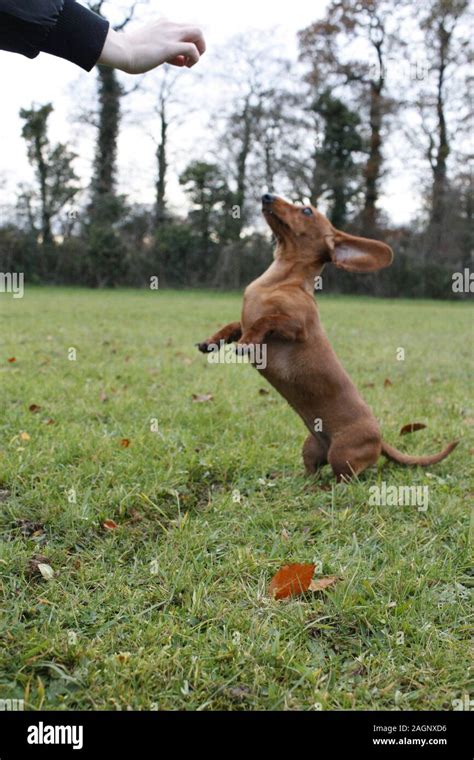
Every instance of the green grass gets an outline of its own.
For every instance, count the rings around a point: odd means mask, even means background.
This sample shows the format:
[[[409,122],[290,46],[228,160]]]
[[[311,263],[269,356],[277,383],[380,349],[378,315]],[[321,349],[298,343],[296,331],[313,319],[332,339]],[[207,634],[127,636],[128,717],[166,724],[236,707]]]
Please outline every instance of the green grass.
[[[0,420],[0,569],[4,611],[0,625],[0,698],[24,698],[29,709],[182,709],[269,710],[354,709],[452,709],[452,700],[468,693],[469,517],[470,426],[474,412],[467,407],[472,378],[472,313],[466,304],[321,297],[321,315],[337,352],[361,389],[376,413],[387,440],[412,453],[433,453],[455,437],[464,439],[451,458],[427,471],[400,468],[383,460],[353,484],[330,489],[331,473],[325,468],[319,482],[303,477],[300,449],[306,434],[299,420],[276,393],[260,394],[266,383],[247,365],[210,366],[192,345],[240,314],[240,296],[197,293],[29,289],[22,301],[0,295],[2,412]],[[339,584],[325,592],[279,603],[266,596],[266,585],[283,563],[319,561],[321,574],[342,576]],[[430,508],[369,506],[369,487],[383,481],[390,485],[429,485]],[[46,557],[56,576],[48,582],[29,565],[38,554]],[[401,425],[424,421],[427,429],[400,439]],[[193,403],[192,394],[214,394],[210,403]],[[120,527],[107,533],[103,521],[114,520]],[[399,346],[407,351],[404,363],[395,358]],[[77,361],[67,360],[70,347],[77,349]],[[152,419],[158,419],[158,433],[149,430]]]

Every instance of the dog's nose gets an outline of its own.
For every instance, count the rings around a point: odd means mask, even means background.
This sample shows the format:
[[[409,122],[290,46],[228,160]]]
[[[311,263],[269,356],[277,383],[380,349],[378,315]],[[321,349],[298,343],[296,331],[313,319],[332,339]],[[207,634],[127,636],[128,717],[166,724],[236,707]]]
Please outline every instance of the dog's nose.
[[[262,196],[262,203],[265,204],[271,204],[275,200],[275,196],[271,194],[267,193]]]

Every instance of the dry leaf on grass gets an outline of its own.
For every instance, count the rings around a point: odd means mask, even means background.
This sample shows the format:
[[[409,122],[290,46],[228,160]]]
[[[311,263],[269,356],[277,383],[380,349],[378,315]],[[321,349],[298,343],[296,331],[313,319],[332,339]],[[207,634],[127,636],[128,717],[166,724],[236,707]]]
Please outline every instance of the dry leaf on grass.
[[[269,595],[278,600],[303,594],[308,591],[312,580],[315,568],[315,564],[293,564],[282,567],[271,580],[268,591]]]
[[[393,382],[388,378],[386,378],[384,382],[384,387],[387,388],[391,386],[393,386]]]
[[[213,399],[214,398],[212,394],[193,394],[192,397],[194,403],[206,403],[212,401]]]
[[[325,589],[335,584],[340,579],[336,576],[313,579],[313,576],[315,568],[315,564],[292,564],[281,568],[271,580],[268,591],[269,595],[278,600],[301,595],[307,592],[317,592]]]
[[[53,579],[54,577],[54,572],[52,568],[49,564],[41,563],[39,563],[37,567],[38,567],[38,570],[41,574],[44,580],[49,581]]]
[[[310,591],[315,592],[323,590],[335,584],[339,579],[337,576],[329,576],[331,577],[320,578],[313,580],[310,585],[309,588]]]
[[[114,520],[108,519],[103,522],[102,526],[105,530],[112,531],[118,529],[118,525]]]
[[[32,577],[42,573],[40,569],[40,565],[45,566],[51,567],[49,563],[49,559],[42,555],[35,555],[29,560],[27,571],[29,576]]]
[[[46,425],[52,425],[56,424],[54,419],[50,418],[49,418],[44,421],[45,426]]]
[[[130,441],[129,439],[123,438],[125,439],[121,439],[120,444],[121,447],[123,448],[127,448],[129,447],[131,442]]]
[[[15,363],[17,361],[15,357],[11,357],[7,359],[8,363]]]
[[[27,433],[28,432],[22,431],[19,436],[22,441],[27,441],[31,440],[31,436]]]
[[[426,425],[422,423],[413,423],[403,426],[400,432],[400,436],[401,436],[415,432],[421,430],[426,429]]]
[[[26,537],[37,536],[45,533],[44,526],[42,523],[32,521],[28,519],[18,519],[15,521],[18,526],[22,535]],[[1,501],[1,495],[0,498]]]
[[[29,407],[29,411],[32,413],[38,413],[41,409],[42,407],[36,404],[31,404]]]

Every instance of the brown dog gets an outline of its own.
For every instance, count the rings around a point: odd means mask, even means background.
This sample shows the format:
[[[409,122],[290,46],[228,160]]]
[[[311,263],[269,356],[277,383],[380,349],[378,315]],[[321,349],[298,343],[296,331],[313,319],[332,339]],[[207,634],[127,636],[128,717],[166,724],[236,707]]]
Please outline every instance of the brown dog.
[[[238,350],[245,352],[249,346],[266,345],[267,355],[266,368],[258,370],[299,414],[310,432],[302,450],[307,473],[313,473],[329,462],[338,481],[350,479],[376,463],[382,454],[399,464],[429,466],[440,462],[452,452],[458,442],[451,443],[443,452],[433,456],[420,457],[408,456],[391,447],[382,440],[378,423],[340,363],[322,327],[314,298],[314,282],[328,263],[351,272],[369,272],[388,267],[393,261],[393,251],[384,243],[352,236],[336,230],[325,217],[313,207],[293,205],[276,196],[265,194],[262,199],[264,215],[277,240],[275,259],[267,271],[246,289],[241,321],[226,326],[211,338],[198,346],[204,354],[225,343],[238,342]]]

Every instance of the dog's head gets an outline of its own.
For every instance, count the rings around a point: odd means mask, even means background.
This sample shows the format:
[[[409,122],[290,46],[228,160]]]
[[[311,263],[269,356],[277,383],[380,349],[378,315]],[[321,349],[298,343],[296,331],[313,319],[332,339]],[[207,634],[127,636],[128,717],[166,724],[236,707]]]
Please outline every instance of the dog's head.
[[[298,205],[290,203],[275,195],[265,194],[262,198],[263,213],[278,242],[277,255],[289,260],[300,260],[321,268],[327,263],[332,263],[339,268],[353,272],[371,272],[390,266],[393,260],[393,253],[390,247],[384,243],[350,235],[335,229],[326,217],[311,205]]]

